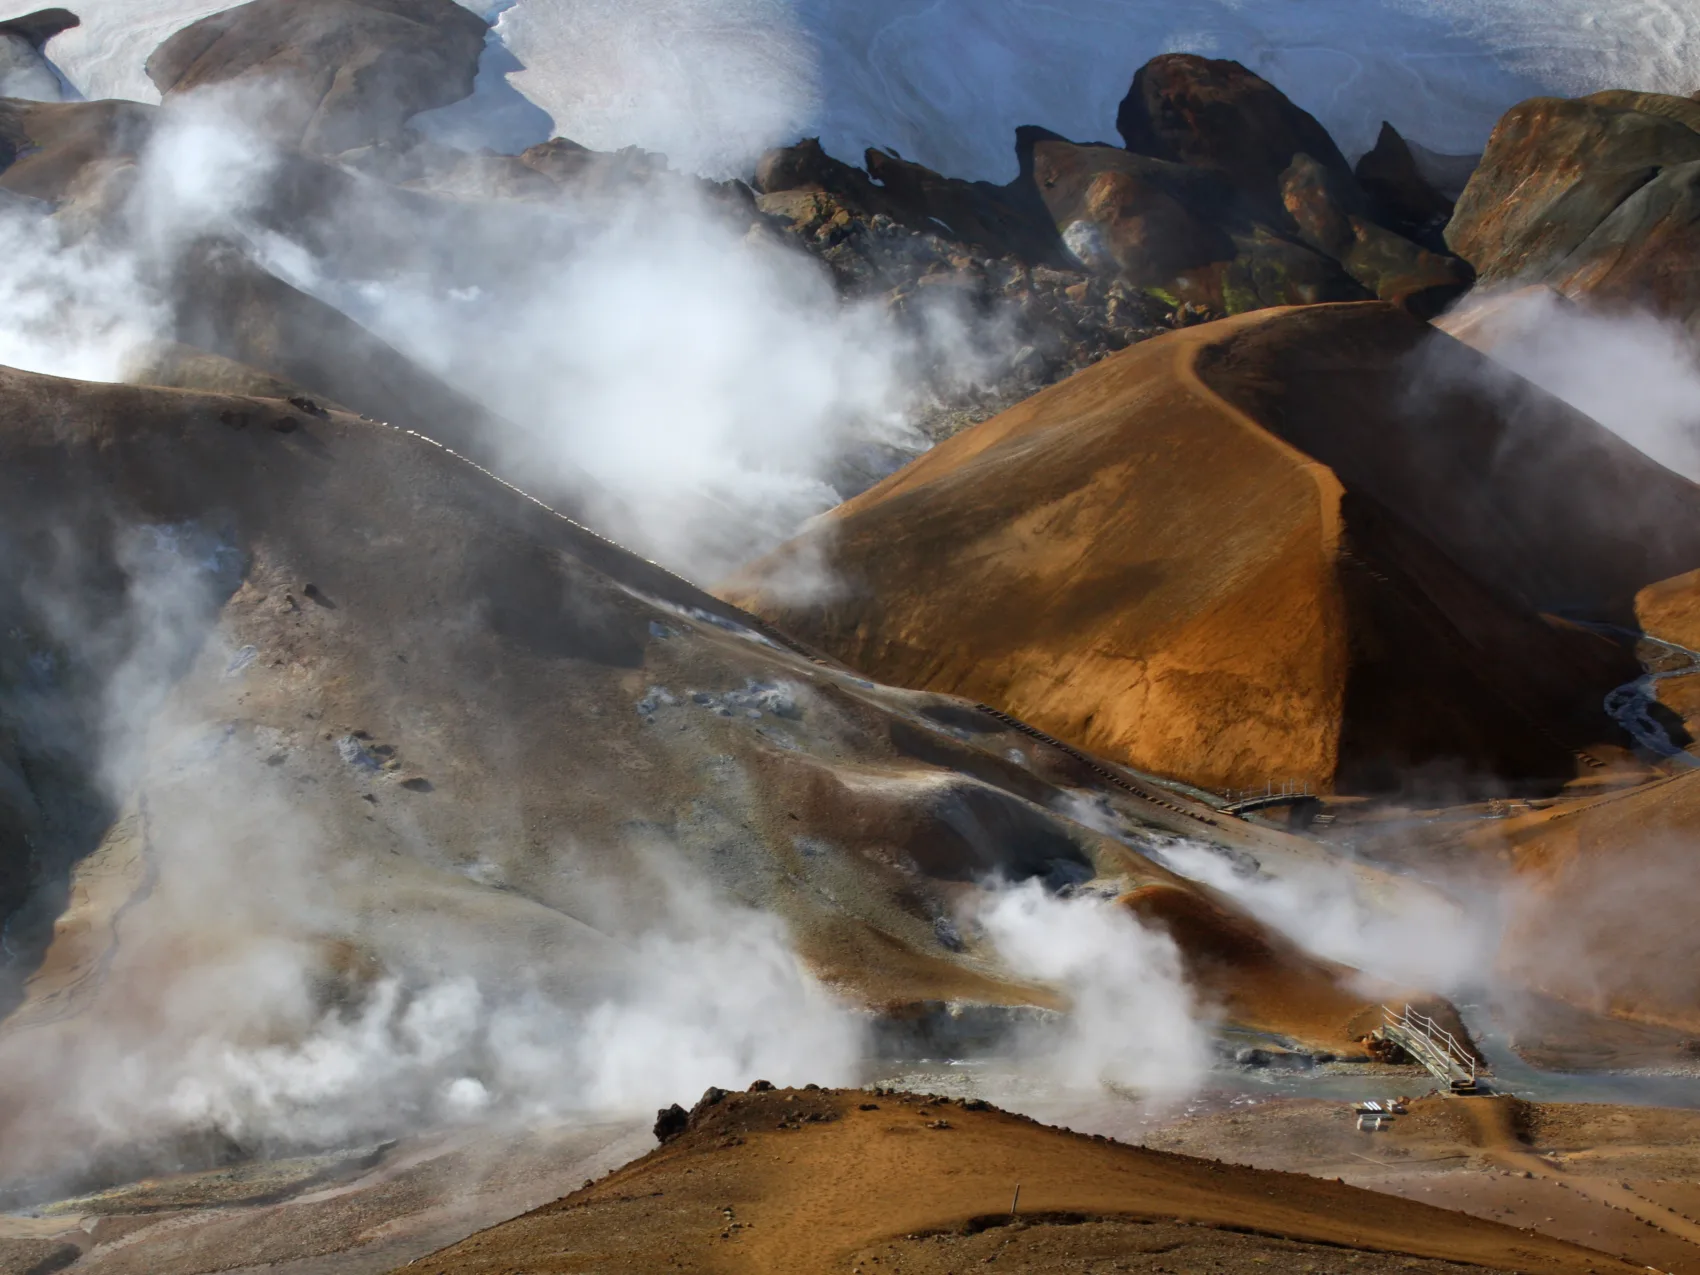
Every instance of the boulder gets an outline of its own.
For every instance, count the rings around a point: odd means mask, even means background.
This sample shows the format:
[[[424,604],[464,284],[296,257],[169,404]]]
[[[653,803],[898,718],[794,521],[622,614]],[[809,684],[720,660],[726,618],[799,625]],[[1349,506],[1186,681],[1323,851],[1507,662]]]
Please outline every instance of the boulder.
[[[1021,142],[1036,188],[1072,253],[1091,268],[1149,291],[1173,305],[1192,303],[1219,315],[1266,307],[1380,297],[1425,316],[1437,313],[1470,286],[1471,274],[1465,263],[1427,250],[1372,221],[1368,201],[1349,175],[1331,171],[1306,153],[1296,155],[1277,183],[1281,215],[1270,215],[1215,171],[1157,159],[1108,146],[1076,144],[1037,129],[1023,129]]]
[[[1213,175],[1179,164],[1103,145],[1080,145],[1042,130],[1027,128],[1017,134],[1020,153],[1048,213],[1073,255],[1101,273],[1118,274],[1140,287],[1167,284],[1185,272],[1234,258],[1236,244],[1221,223],[1223,214],[1233,203],[1232,191]]]
[[[1350,177],[1350,166],[1324,127],[1273,86],[1238,62],[1177,53],[1155,57],[1138,71],[1118,111],[1117,127],[1129,151],[1217,171],[1237,187],[1261,198],[1271,193],[1297,153],[1309,154],[1331,171]]]
[[[1018,137],[1024,164],[1071,254],[1097,272],[1138,287],[1171,308],[1192,306],[1208,314],[1229,314],[1268,306],[1363,299],[1370,295],[1326,255],[1254,217],[1243,195],[1216,173],[1107,146],[1075,144],[1043,130],[1027,128]]]
[[[164,41],[147,60],[146,72],[166,99],[213,86],[243,85],[253,91],[255,120],[277,135],[316,153],[334,154],[397,134],[411,116],[470,96],[489,24],[453,0],[253,0],[191,24]]]

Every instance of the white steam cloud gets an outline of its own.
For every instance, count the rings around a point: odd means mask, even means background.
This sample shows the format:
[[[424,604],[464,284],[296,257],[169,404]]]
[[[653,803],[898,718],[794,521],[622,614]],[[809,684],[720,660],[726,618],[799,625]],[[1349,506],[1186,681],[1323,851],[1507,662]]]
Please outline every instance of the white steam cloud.
[[[756,237],[682,183],[665,198],[582,223],[571,249],[457,288],[429,278],[392,276],[350,287],[296,265],[295,283],[337,303],[402,350],[519,426],[516,432],[490,441],[525,487],[570,485],[574,473],[587,474],[607,497],[592,498],[593,516],[610,534],[698,580],[710,582],[841,500],[832,472],[842,460],[868,448],[906,457],[926,445],[904,416],[916,397],[907,341],[881,307],[841,303],[823,271],[806,258]],[[942,311],[931,326],[930,343],[946,351],[965,345],[965,328]]]
[[[1213,888],[1236,900],[1252,915],[1314,953],[1399,985],[1449,994],[1470,988],[1491,967],[1497,941],[1497,904],[1473,891],[1483,901],[1479,912],[1467,911],[1422,883],[1387,877],[1376,897],[1368,897],[1363,883],[1345,863],[1284,864],[1276,868],[1244,863],[1205,843],[1176,840],[1150,844],[1146,851],[1175,873]]]
[[[1506,367],[1588,415],[1659,463],[1689,479],[1700,479],[1700,347],[1682,324],[1644,312],[1602,313],[1569,301],[1546,288],[1534,287],[1510,293],[1472,293],[1439,324]]]
[[[0,276],[0,364],[59,376],[98,381],[118,381],[130,353],[159,333],[165,322],[165,312],[139,281],[135,259],[128,254],[115,254],[86,243],[67,243],[61,226],[30,201],[0,201],[0,256],[8,263]]]
[[[1144,927],[1132,913],[1109,899],[1088,894],[1065,898],[1048,893],[1038,880],[992,889],[975,917],[1000,956],[1014,973],[1060,988],[1069,1000],[1067,1018],[1058,1030],[1033,1033],[1024,1045],[1056,1085],[1075,1089],[1114,1086],[1158,1098],[1184,1097],[1199,1088],[1211,1061],[1207,1020],[1184,976],[1179,950],[1170,936]]]
[[[491,205],[492,229],[468,237],[457,204],[416,202],[393,228],[400,251],[387,261],[331,260],[267,223],[266,208],[280,155],[262,136],[265,92],[213,90],[172,101],[137,162],[103,169],[56,218],[34,204],[0,208],[0,243],[12,249],[13,268],[0,286],[0,360],[25,369],[99,380],[119,380],[140,349],[173,335],[161,291],[179,257],[208,235],[245,245],[267,268],[346,313],[495,413],[481,456],[544,499],[578,498],[602,531],[701,582],[711,583],[927,446],[907,421],[932,393],[987,384],[1014,342],[1001,321],[971,317],[949,298],[918,304],[902,322],[877,303],[845,303],[820,264],[768,232],[750,232],[752,212],[693,180],[672,173],[548,205]],[[354,182],[325,225],[390,223],[399,213],[373,187]],[[801,594],[820,597],[831,584],[810,570],[794,583]]]
[[[274,732],[210,724],[195,704],[196,688],[243,664],[215,627],[219,608],[246,570],[240,552],[207,527],[179,524],[120,528],[111,555],[124,584],[107,603],[42,582],[34,591],[30,622],[58,687],[82,687],[93,703],[95,767],[110,800],[125,811],[92,863],[93,881],[136,873],[121,925],[104,939],[91,912],[89,947],[71,941],[64,959],[102,961],[101,943],[122,944],[123,960],[65,992],[76,1013],[35,1005],[0,1038],[0,1063],[14,1092],[35,1094],[32,1109],[8,1123],[8,1169],[27,1147],[47,1172],[73,1158],[215,1135],[250,1152],[353,1143],[448,1121],[643,1114],[714,1084],[855,1082],[866,1023],[819,985],[797,957],[780,920],[724,900],[672,854],[649,852],[641,891],[581,891],[595,915],[576,948],[562,953],[525,937],[546,910],[523,913],[524,924],[460,930],[418,907],[398,933],[391,903],[423,867],[394,868],[336,837],[266,756],[284,745]],[[85,579],[90,560],[65,536],[61,580]]]

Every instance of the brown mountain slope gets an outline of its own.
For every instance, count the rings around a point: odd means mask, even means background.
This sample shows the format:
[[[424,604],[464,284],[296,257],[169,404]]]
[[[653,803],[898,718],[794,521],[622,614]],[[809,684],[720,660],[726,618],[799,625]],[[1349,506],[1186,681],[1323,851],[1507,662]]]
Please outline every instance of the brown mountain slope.
[[[1678,1076],[1692,1075],[1700,1026],[1700,946],[1692,922],[1692,903],[1700,884],[1693,846],[1700,823],[1700,774],[1690,768],[1647,785],[1532,806],[1516,804],[1392,832],[1378,841],[1371,832],[1357,843],[1374,860],[1416,863],[1502,901],[1495,970],[1499,1016],[1518,1052],[1539,1067],[1560,1071],[1651,1069]]]
[[[1249,1272],[1266,1270],[1459,1272],[1484,1268],[1530,1272],[1599,1272],[1636,1269],[1620,1259],[1496,1223],[1323,1180],[1146,1150],[1055,1129],[978,1104],[979,1110],[923,1096],[834,1091],[773,1091],[725,1096],[692,1116],[692,1128],[649,1155],[560,1200],[413,1264],[438,1275],[496,1275],[521,1270],[539,1275],[585,1271],[813,1272],[890,1269],[940,1275],[990,1264],[1030,1272],[1203,1269]]]
[[[1653,464],[1597,425],[1389,306],[1372,303],[1267,312],[1173,334],[1124,352],[936,448],[726,585],[722,594],[878,678],[990,702],[1102,755],[1211,786],[1294,778],[1345,791],[1387,789],[1414,768],[1511,782],[1561,780],[1574,774],[1576,749],[1602,751],[1617,735],[1597,707],[1605,691],[1636,676],[1634,662],[1602,640],[1536,614],[1552,606],[1619,618],[1639,585],[1700,563],[1700,489]],[[834,591],[820,604],[790,603],[763,584],[801,553],[833,576]]]
[[[958,908],[985,876],[1194,891],[1138,850],[1142,838],[1181,833],[1269,864],[1315,850],[1047,744],[957,701],[877,686],[789,647],[781,635],[575,525],[424,439],[336,412],[313,417],[281,401],[70,381],[0,370],[0,706],[10,738],[1,773],[8,950],[28,982],[0,1037],[9,1082],[0,1109],[0,1176],[86,1172],[91,1154],[122,1180],[134,1138],[174,1126],[168,1084],[112,1089],[113,1052],[170,1078],[180,1051],[212,1034],[244,1049],[324,1030],[392,978],[411,995],[470,978],[491,1007],[538,994],[567,1014],[617,992],[658,933],[760,933],[713,910],[736,906],[782,918],[802,959],[850,1003],[924,1020],[942,1003],[1059,1006],[1060,993],[1016,977]],[[1150,918],[1173,930],[1205,1001],[1321,1048],[1350,1049],[1355,1022],[1376,998],[1209,892]],[[1058,813],[1084,795],[1120,830],[1113,838]],[[257,964],[273,973],[232,1003],[217,989]],[[1259,957],[1232,965],[1208,958],[1228,942]],[[1393,886],[1365,871],[1366,891]]]

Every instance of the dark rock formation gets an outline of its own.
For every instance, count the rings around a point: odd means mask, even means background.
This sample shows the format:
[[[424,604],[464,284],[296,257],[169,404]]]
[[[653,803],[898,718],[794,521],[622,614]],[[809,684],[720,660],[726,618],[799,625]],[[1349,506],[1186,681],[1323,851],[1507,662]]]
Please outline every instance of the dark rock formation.
[[[754,189],[765,195],[805,189],[829,193],[856,217],[884,215],[911,231],[939,236],[984,255],[1017,258],[1028,263],[1068,268],[1074,267],[1030,181],[1020,178],[1006,186],[948,178],[887,152],[870,149],[864,155],[865,172],[826,155],[816,138],[764,155],[755,174]]]
[[[1208,313],[1232,313],[1265,306],[1362,299],[1372,295],[1347,275],[1336,260],[1253,216],[1242,194],[1217,173],[1100,145],[1079,145],[1036,129],[1026,129],[1021,138],[1037,189],[1073,253],[1097,272],[1122,279],[1173,307],[1191,304]]]
[[[1355,170],[1356,180],[1368,198],[1379,222],[1429,249],[1444,250],[1443,230],[1453,213],[1454,201],[1435,187],[1425,175],[1412,148],[1391,124],[1384,121],[1375,147],[1361,156]]]
[[[689,1115],[679,1104],[675,1103],[666,1108],[659,1109],[652,1130],[654,1136],[658,1142],[665,1143],[683,1134],[689,1126]]]
[[[453,0],[253,0],[195,23],[172,35],[148,58],[147,73],[166,98],[215,85],[241,84],[254,89],[256,114],[275,133],[317,153],[334,154],[396,134],[410,116],[470,95],[488,24]]]
[[[954,181],[907,162],[869,152],[868,160],[886,184],[826,154],[813,138],[764,156],[755,175],[758,211],[790,241],[822,262],[848,296],[882,297],[897,315],[922,322],[934,305],[1011,324],[1013,356],[1003,376],[985,392],[946,396],[920,424],[937,438],[990,415],[1038,389],[1174,322],[1177,302],[1151,296],[1127,281],[1092,272],[1065,250],[1056,228],[1025,176],[1008,187]]]
[[[1243,190],[1259,198],[1268,196],[1297,153],[1309,154],[1328,169],[1349,177],[1351,169],[1325,128],[1272,85],[1237,62],[1183,54],[1163,54],[1151,60],[1136,73],[1132,87],[1118,110],[1117,127],[1129,151],[1216,171]]]
[[[1474,278],[1467,264],[1454,257],[1437,254],[1371,220],[1371,207],[1360,188],[1349,178],[1327,168],[1311,156],[1301,152],[1282,176],[1280,187],[1282,203],[1306,243],[1340,262],[1346,272],[1380,299],[1393,302],[1421,317],[1432,317],[1467,290]]]
[[[1501,119],[1445,233],[1448,246],[1471,263],[1485,283],[1544,283],[1575,299],[1589,297],[1621,304],[1644,304],[1685,321],[1700,312],[1700,277],[1691,266],[1700,237],[1700,107],[1687,99],[1657,94],[1609,92],[1572,100],[1537,98],[1518,104]]]
[[[0,36],[14,36],[24,39],[39,52],[53,36],[80,25],[80,19],[75,13],[63,8],[48,8],[19,17],[0,22]]]

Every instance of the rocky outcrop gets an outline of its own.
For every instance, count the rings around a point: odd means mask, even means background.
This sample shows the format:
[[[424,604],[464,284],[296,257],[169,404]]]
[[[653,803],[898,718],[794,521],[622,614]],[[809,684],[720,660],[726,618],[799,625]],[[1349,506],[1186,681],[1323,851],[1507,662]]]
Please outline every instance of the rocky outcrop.
[[[1415,151],[1390,123],[1384,121],[1375,146],[1360,158],[1353,172],[1381,224],[1432,250],[1444,251],[1444,229],[1454,210],[1456,190],[1451,197],[1438,188],[1426,173]]]
[[[884,183],[826,154],[814,138],[764,155],[755,175],[758,210],[786,239],[822,262],[848,296],[881,297],[897,316],[923,322],[935,307],[1008,325],[1012,358],[983,391],[944,393],[920,425],[939,438],[989,416],[1032,392],[1176,322],[1179,301],[1156,297],[1126,279],[1088,269],[1064,248],[1057,230],[1023,178],[1008,187],[952,181],[911,164],[869,151],[868,161]]]
[[[1322,126],[1268,83],[1237,63],[1177,54],[1160,56],[1140,70],[1117,118],[1127,149],[1074,143],[1040,129],[1022,129],[1017,140],[1023,166],[1072,252],[1093,268],[1125,279],[1173,304],[1192,303],[1211,313],[1236,313],[1261,307],[1378,297],[1425,316],[1437,312],[1469,286],[1472,272],[1460,261],[1412,241],[1362,188]]]
[[[1700,280],[1688,266],[1700,243],[1700,107],[1688,99],[1647,93],[1605,92],[1578,99],[1534,98],[1515,107],[1501,119],[1445,233],[1448,246],[1473,264],[1485,284],[1545,284],[1573,299],[1589,298],[1610,305],[1645,305],[1685,322],[1700,315]]]
[[[813,189],[830,195],[856,217],[884,216],[911,231],[940,237],[981,255],[1015,258],[1032,265],[1073,268],[1077,266],[1065,250],[1042,202],[1037,198],[1030,182],[1020,178],[1006,186],[952,179],[886,152],[870,149],[864,155],[865,172],[826,155],[817,138],[765,154],[758,165],[753,185],[761,195]]]
[[[410,116],[470,95],[488,24],[454,0],[253,0],[189,25],[166,40],[148,59],[146,72],[167,99],[215,86],[234,86],[251,92],[251,116],[277,135],[316,153],[334,154],[397,134]]]
[[[1345,272],[1381,300],[1391,301],[1421,318],[1437,315],[1470,287],[1474,276],[1468,265],[1455,257],[1433,253],[1373,220],[1373,207],[1359,187],[1307,154],[1300,153],[1279,179],[1282,202],[1304,242],[1338,261]]]
[[[1275,87],[1237,62],[1183,54],[1165,54],[1152,59],[1136,73],[1131,89],[1118,110],[1117,127],[1129,151],[1213,171],[1255,199],[1266,201],[1297,154],[1308,154],[1329,171],[1350,178],[1350,167],[1325,128]]]
[[[1336,260],[1253,216],[1242,194],[1215,173],[1106,146],[1077,144],[1033,128],[1021,136],[1034,182],[1073,255],[1102,275],[1120,279],[1173,306],[1191,305],[1208,314],[1233,313],[1270,306],[1362,299],[1372,295],[1350,277]]]

